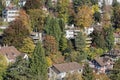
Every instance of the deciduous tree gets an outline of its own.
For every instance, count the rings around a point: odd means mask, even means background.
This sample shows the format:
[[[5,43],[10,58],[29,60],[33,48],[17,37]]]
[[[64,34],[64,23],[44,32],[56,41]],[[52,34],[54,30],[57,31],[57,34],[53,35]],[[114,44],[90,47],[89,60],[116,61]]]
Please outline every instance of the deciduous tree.
[[[39,32],[43,30],[44,22],[45,18],[45,14],[43,10],[37,9],[31,9],[28,11],[29,17],[30,15],[31,26],[34,31],[38,31]]]
[[[24,53],[26,53],[30,55],[33,53],[35,46],[31,38],[27,37],[28,38],[24,38],[22,42],[22,44],[23,44],[19,50]]]
[[[8,64],[8,62],[6,56],[0,54],[0,80],[3,80],[3,76],[4,76],[6,72],[5,72],[7,68]]]
[[[23,44],[22,43],[22,42],[24,39],[25,38],[28,36],[29,36],[30,33],[29,32],[28,28],[26,28],[25,24],[24,26],[21,20],[19,19],[16,20],[10,23],[9,27],[5,30],[3,36],[4,36],[3,40],[3,44],[6,44],[14,46],[19,49]]]
[[[46,55],[55,54],[56,54],[56,53],[58,50],[58,46],[56,41],[54,37],[49,35],[46,35],[44,41],[44,46],[46,54]]]
[[[58,14],[58,18],[62,18],[66,24],[67,21],[68,23],[68,15],[69,17],[68,12],[68,7],[70,2],[68,1],[70,0],[58,0],[57,7]]]
[[[26,0],[26,2],[25,7],[24,5],[25,10],[34,9],[40,9],[43,4],[42,0]]]
[[[76,16],[75,17],[76,25],[81,28],[83,28],[91,26],[91,25],[93,21],[93,15],[91,7],[84,5],[78,8],[78,12]]]

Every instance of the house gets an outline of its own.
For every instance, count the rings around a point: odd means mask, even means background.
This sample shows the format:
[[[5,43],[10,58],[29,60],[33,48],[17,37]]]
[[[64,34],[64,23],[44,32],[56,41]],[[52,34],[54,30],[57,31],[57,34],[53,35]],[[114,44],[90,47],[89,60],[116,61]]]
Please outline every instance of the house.
[[[96,57],[92,62],[93,66],[94,65],[92,68],[93,68],[99,73],[104,73],[109,70],[113,69],[113,65],[114,63],[110,58],[105,56],[106,57]]]
[[[5,5],[6,7],[10,5],[11,4],[11,0],[3,0],[5,1]]]
[[[118,49],[113,49],[103,55],[111,57],[112,60],[115,61],[119,59],[120,57],[120,50]]]
[[[101,8],[103,6],[103,2],[105,1],[105,4],[108,5],[112,5],[113,1],[113,0],[98,0],[98,4]],[[120,2],[120,0],[117,0],[117,2]]]
[[[86,28],[85,26],[84,32],[86,35],[90,35],[94,30],[94,27],[90,27]]]
[[[67,39],[75,39],[76,37],[79,32],[83,32],[84,35],[85,33],[86,39],[86,43],[87,47],[91,47],[90,46],[92,42],[92,38],[88,36],[93,32],[94,28],[92,27],[86,28],[82,30],[81,30],[77,27],[73,26],[75,25],[69,25],[71,26],[66,25],[65,28],[66,35],[65,35]]]
[[[31,38],[32,38],[35,44],[39,41],[42,41],[42,33],[36,32],[32,32],[31,34]]]
[[[75,29],[75,26],[73,25],[67,26],[69,25],[65,25],[65,29],[66,35],[65,35],[67,39],[74,39],[78,32],[80,32],[80,30]]]
[[[19,0],[18,4],[21,8],[22,7],[25,5],[26,1],[27,0]]]
[[[118,33],[114,33],[114,43],[116,44],[120,44],[120,32]]]
[[[4,22],[10,22],[15,20],[18,15],[19,17],[19,9],[13,6],[9,7],[6,7],[6,9],[2,11],[2,16],[4,20]]]
[[[15,62],[16,58],[17,57],[21,55],[21,51],[20,53],[14,46],[3,46],[5,47],[0,47],[0,54],[6,56],[8,63]]]
[[[51,65],[53,66],[49,68],[49,70],[48,74],[49,80],[61,80],[65,79],[65,76],[66,78],[68,74],[73,74],[74,72],[81,73],[83,69],[81,65],[80,67],[80,64],[76,62],[70,62],[68,63],[57,64]]]

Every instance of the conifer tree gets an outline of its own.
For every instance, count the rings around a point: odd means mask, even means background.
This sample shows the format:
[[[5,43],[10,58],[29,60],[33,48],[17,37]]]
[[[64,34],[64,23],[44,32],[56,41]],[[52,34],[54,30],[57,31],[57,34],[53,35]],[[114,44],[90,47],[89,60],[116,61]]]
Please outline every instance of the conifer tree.
[[[31,73],[33,77],[33,79],[31,80],[47,80],[47,64],[45,56],[45,53],[41,43],[39,41],[36,46],[31,59],[31,63],[30,67],[31,69]]]
[[[85,64],[83,71],[83,80],[95,80],[93,74],[92,70],[89,66],[88,64]]]
[[[46,34],[50,35],[54,37],[55,37],[56,40],[59,45],[59,41],[61,37],[61,31],[58,19],[56,18],[52,18],[48,16],[47,20],[46,18],[45,26],[45,30]]]
[[[67,49],[67,40],[63,34],[62,37],[61,37],[59,46],[61,51],[65,51],[63,50]]]
[[[27,59],[23,59],[22,57],[18,57],[15,63],[10,66],[6,71],[6,75],[4,75],[4,80],[30,80],[31,79],[31,75],[29,74],[30,70],[29,65],[29,60]]]
[[[83,51],[83,49],[84,49],[86,45],[85,38],[82,32],[79,32],[77,36],[76,35],[75,43],[77,52],[78,51]]]

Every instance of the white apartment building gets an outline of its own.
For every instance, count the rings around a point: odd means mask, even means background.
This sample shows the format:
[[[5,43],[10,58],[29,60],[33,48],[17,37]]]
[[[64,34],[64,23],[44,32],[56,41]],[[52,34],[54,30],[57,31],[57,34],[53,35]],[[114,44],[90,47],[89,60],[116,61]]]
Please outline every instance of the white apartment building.
[[[98,0],[98,4],[101,8],[102,6],[104,1],[105,1],[106,5],[112,5],[113,1],[113,0]],[[120,0],[116,0],[119,2],[120,2]]]
[[[18,5],[21,7],[25,5],[26,1],[27,0],[19,0]],[[6,7],[10,6],[10,5],[12,2],[12,0],[4,0],[5,4]]]
[[[21,8],[22,7],[25,5],[26,1],[27,0],[19,0],[18,4]]]
[[[5,22],[10,22],[15,20],[18,15],[19,17],[19,9],[14,7],[11,8],[9,7],[5,9],[5,11],[4,9],[2,13],[4,21]]]
[[[5,1],[5,5],[6,7],[10,5],[11,1],[12,0],[3,0]]]
[[[74,27],[76,26],[72,25],[70,26],[66,25],[65,28],[66,28],[65,33],[66,31],[66,38],[69,39],[74,39],[78,32],[79,33],[80,31],[82,30],[80,30]],[[86,35],[90,35],[94,30],[94,28],[92,27],[87,27],[89,28],[85,28],[82,32],[86,34]]]

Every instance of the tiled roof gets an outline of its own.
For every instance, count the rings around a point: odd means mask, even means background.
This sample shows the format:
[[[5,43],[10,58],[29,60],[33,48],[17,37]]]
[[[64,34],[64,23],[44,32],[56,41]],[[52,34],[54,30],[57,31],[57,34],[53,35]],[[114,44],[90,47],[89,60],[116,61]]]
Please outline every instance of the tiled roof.
[[[82,68],[82,66],[80,66],[80,64],[77,63],[77,62],[69,62],[69,63],[55,64],[52,67],[56,73],[57,72],[57,73],[61,73],[61,72],[69,72],[69,71],[75,71],[75,70],[78,70]],[[56,70],[56,71],[55,70]]]
[[[96,57],[95,60],[98,64],[102,67],[106,65],[107,65],[107,63],[110,59],[110,58],[106,56],[107,57]]]
[[[6,47],[8,46],[4,47],[1,47],[0,52],[0,54],[5,55],[7,55],[5,56],[9,59],[7,60],[11,60],[14,61],[18,55],[19,56],[21,53],[13,46]]]
[[[120,38],[120,33],[114,33],[114,37],[116,38]]]

